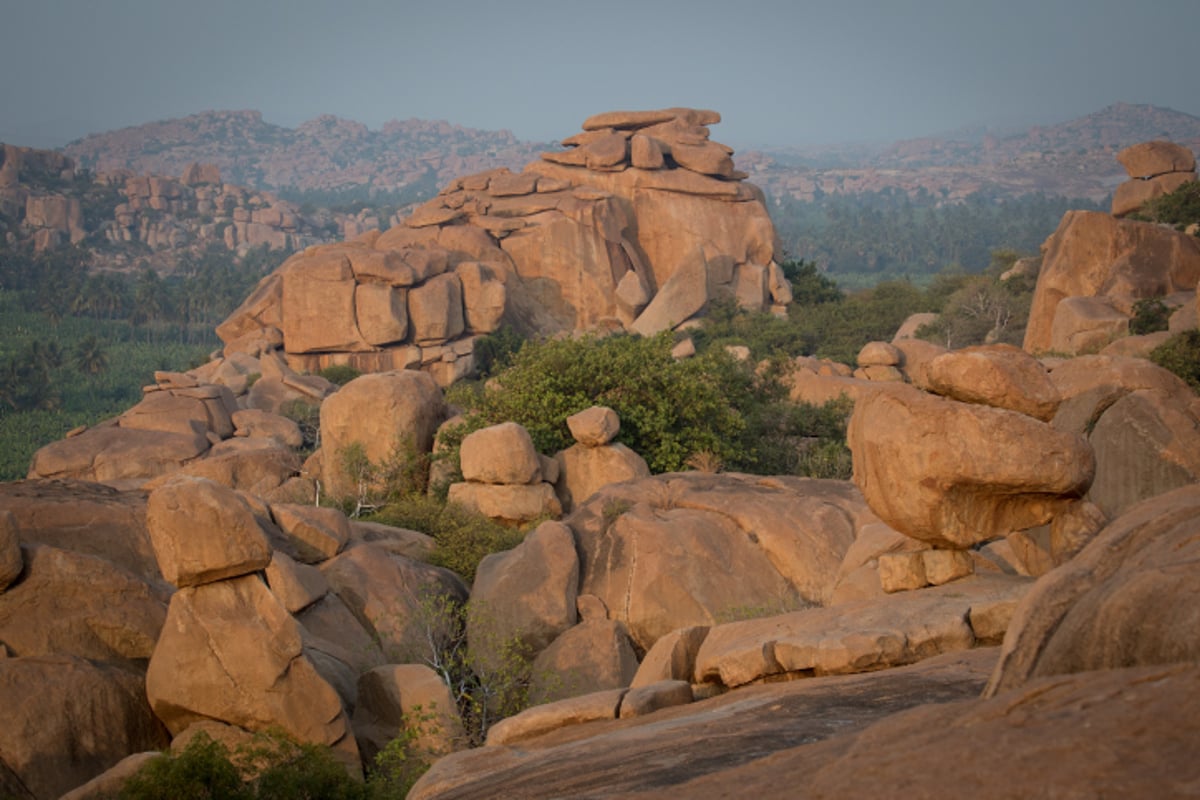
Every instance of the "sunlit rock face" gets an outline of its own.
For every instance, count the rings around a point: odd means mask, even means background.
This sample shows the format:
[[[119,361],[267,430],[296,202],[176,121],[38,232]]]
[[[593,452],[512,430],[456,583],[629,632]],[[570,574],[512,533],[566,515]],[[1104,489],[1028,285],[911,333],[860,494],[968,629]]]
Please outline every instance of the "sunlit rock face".
[[[753,310],[781,309],[791,302],[790,288],[775,260],[779,244],[760,192],[733,168],[730,148],[710,140],[708,126],[721,120],[716,112],[684,109],[643,112],[609,112],[585,120],[582,132],[563,141],[564,150],[546,153],[519,173],[499,169],[459,178],[387,232],[372,231],[352,241],[311,247],[297,254],[267,278],[217,330],[227,346],[273,328],[282,332],[282,349],[291,367],[306,371],[344,362],[364,371],[421,368],[445,386],[473,370],[473,340],[507,322],[522,331],[543,333],[626,330],[646,335],[672,329],[703,313],[710,300],[724,295]]]

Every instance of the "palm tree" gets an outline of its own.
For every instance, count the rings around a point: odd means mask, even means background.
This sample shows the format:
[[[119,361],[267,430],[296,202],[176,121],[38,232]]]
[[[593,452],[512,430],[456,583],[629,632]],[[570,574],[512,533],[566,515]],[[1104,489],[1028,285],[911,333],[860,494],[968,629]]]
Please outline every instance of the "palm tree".
[[[75,352],[75,366],[80,372],[94,377],[107,370],[108,366],[108,357],[101,344],[94,335],[89,335],[78,343]]]

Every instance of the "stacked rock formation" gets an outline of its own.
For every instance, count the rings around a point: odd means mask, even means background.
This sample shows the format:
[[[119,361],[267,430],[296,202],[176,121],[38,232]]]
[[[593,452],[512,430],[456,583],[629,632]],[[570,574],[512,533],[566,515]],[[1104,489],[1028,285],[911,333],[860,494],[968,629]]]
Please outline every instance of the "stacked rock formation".
[[[230,487],[267,493],[299,472],[299,461],[292,448],[299,444],[300,433],[295,423],[275,413],[282,398],[305,398],[315,403],[335,388],[325,380],[291,374],[265,380],[259,391],[259,406],[255,406],[244,373],[228,368],[223,375],[214,375],[222,364],[214,364],[203,380],[186,373],[156,372],[155,383],[145,387],[143,400],[114,419],[73,433],[36,451],[27,475],[31,477],[96,481],[120,488],[138,488],[180,470],[214,479]],[[231,383],[241,390],[239,396],[225,383]]]
[[[566,151],[549,153],[517,174],[502,168],[458,179],[385,233],[371,232],[346,243],[309,248],[281,265],[217,330],[229,353],[238,349],[236,341],[262,330],[279,329],[283,353],[294,368],[310,371],[334,363],[348,363],[363,371],[421,368],[432,372],[443,386],[473,370],[473,337],[493,331],[505,320],[528,333],[620,329],[650,334],[676,327],[703,312],[710,298],[727,294],[747,308],[782,310],[791,300],[789,285],[774,259],[779,247],[760,192],[733,169],[730,149],[710,140],[707,125],[720,121],[716,112],[671,108],[665,111],[604,113],[584,121],[584,132],[564,141]]]
[[[1172,192],[1189,182],[1197,180],[1195,155],[1186,148],[1168,141],[1148,141],[1131,146],[1119,152],[1116,157],[1128,173],[1129,179],[1117,187],[1113,196],[1111,212],[1114,217],[1122,217],[1135,212],[1152,199]]]
[[[197,721],[216,720],[253,731],[278,726],[301,741],[330,745],[347,765],[358,771],[358,750],[339,696],[303,652],[302,628],[257,573],[267,567],[272,558],[271,547],[250,507],[232,491],[202,479],[180,477],[166,483],[149,495],[147,524],[162,575],[180,589],[172,596],[163,628],[146,672],[146,690],[152,709],[175,735]]]
[[[613,483],[649,477],[650,471],[644,459],[625,445],[613,442],[620,429],[620,421],[615,411],[607,407],[595,406],[567,418],[568,427],[577,444],[555,454],[559,469],[556,490],[564,511],[568,512],[586,500],[603,487]]]
[[[1065,355],[1097,352],[1116,339],[1127,336],[1136,301],[1158,297],[1172,306],[1192,307],[1200,274],[1200,242],[1193,236],[1150,223],[1119,218],[1139,208],[1146,201],[1196,178],[1195,161],[1190,151],[1167,142],[1148,142],[1128,148],[1117,155],[1132,176],[1114,195],[1113,215],[1088,211],[1068,211],[1055,231],[1042,246],[1043,264],[1037,282],[1023,347],[1035,355],[1050,352]]]
[[[508,422],[473,432],[464,438],[461,445],[461,468],[464,480],[449,487],[448,499],[505,524],[518,524],[541,518],[558,516],[563,512],[553,488],[558,466],[553,460],[544,458],[538,454],[527,431],[520,424]]]

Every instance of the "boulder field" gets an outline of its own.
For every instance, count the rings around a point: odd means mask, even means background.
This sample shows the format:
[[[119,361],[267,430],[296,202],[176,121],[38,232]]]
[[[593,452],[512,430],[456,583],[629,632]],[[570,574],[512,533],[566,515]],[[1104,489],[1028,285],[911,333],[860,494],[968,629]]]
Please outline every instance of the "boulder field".
[[[38,451],[26,480],[0,487],[0,797],[103,797],[157,750],[178,750],[202,733],[233,746],[269,729],[326,747],[356,777],[417,710],[433,711],[438,725],[416,735],[421,751],[441,754],[410,798],[745,796],[1188,796],[1200,782],[1200,551],[1200,397],[1178,377],[1133,354],[1034,357],[1034,347],[988,345],[949,351],[906,335],[864,346],[855,367],[797,358],[790,392],[797,401],[850,397],[853,481],[698,472],[651,475],[640,455],[615,442],[622,422],[611,408],[589,407],[567,420],[575,444],[556,454],[538,454],[526,429],[506,422],[465,435],[452,499],[524,533],[517,546],[482,559],[471,582],[428,561],[436,542],[419,532],[359,521],[319,502],[331,493],[364,502],[376,475],[362,465],[429,456],[451,415],[442,388],[468,370],[472,336],[509,317],[544,333],[609,328],[650,334],[689,320],[722,291],[754,309],[787,304],[773,267],[773,234],[760,200],[707,132],[714,112],[674,109],[602,114],[522,173],[496,172],[461,178],[391,231],[301,253],[268,278],[222,328],[222,356],[190,373],[159,372],[133,409]],[[515,650],[527,660],[530,707],[471,733],[428,645],[447,633],[431,611],[469,602],[457,643],[480,674],[503,674]],[[1152,226],[1119,235],[1134,249],[1169,239],[1165,259],[1122,256],[1107,278],[1069,290],[1113,305],[1200,281],[1177,256],[1190,247]],[[374,368],[341,388],[302,372],[327,362]],[[300,406],[321,423],[320,449],[301,459],[305,431],[280,412]],[[1059,232],[1045,255],[1073,279],[1088,271]],[[1152,147],[1130,174],[1187,164]],[[1149,225],[1101,215],[1100,228]],[[1037,291],[1053,297],[1053,263]]]

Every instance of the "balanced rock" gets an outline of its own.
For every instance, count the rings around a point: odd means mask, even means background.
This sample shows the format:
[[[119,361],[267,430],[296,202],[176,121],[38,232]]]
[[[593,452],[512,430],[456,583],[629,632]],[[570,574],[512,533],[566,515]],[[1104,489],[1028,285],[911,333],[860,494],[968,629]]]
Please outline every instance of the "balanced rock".
[[[276,726],[303,742],[330,745],[346,763],[357,763],[358,753],[339,697],[303,654],[300,627],[259,577],[250,575],[181,589],[172,597],[166,624],[148,666],[145,690],[155,714],[175,733],[206,717],[261,732]]]
[[[258,571],[266,567],[271,557],[270,547],[252,511],[234,491],[204,479],[180,476],[159,487],[150,495],[147,512],[147,524],[159,566],[166,580],[178,587],[193,586]]]
[[[540,461],[529,434],[524,427],[514,422],[506,422],[470,433],[463,439],[460,450],[461,468],[464,480],[490,484],[531,484],[541,481]]]
[[[853,453],[854,479],[873,511],[892,527],[912,537],[942,547],[963,548],[1018,530],[1047,523],[1085,493],[1092,482],[1095,466],[1091,449],[1080,436],[1061,432],[1022,413],[938,398],[911,387],[900,386],[859,399],[849,425],[848,442]]]
[[[602,406],[594,406],[567,417],[567,424],[573,438],[580,444],[595,447],[609,444],[616,436],[620,429],[620,421],[615,411],[610,408]]]
[[[1008,345],[987,345],[957,350],[940,355],[929,362],[926,375],[929,390],[955,400],[1017,411],[1043,421],[1050,421],[1061,398],[1044,366],[1024,351]]]
[[[1171,172],[1190,172],[1196,169],[1195,155],[1186,147],[1167,141],[1158,140],[1144,142],[1127,147],[1116,154],[1116,158],[1125,169],[1130,178],[1151,178]]]

